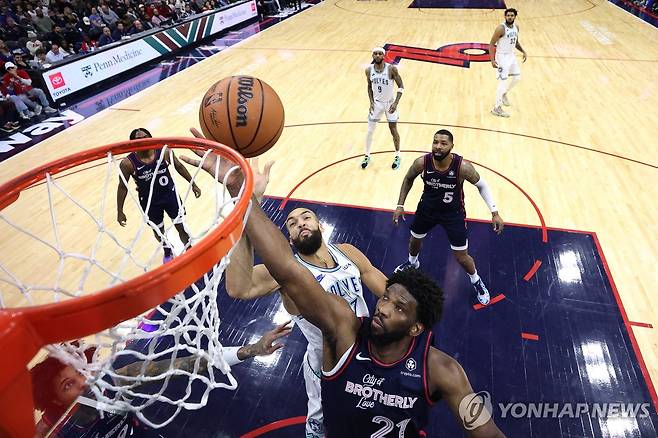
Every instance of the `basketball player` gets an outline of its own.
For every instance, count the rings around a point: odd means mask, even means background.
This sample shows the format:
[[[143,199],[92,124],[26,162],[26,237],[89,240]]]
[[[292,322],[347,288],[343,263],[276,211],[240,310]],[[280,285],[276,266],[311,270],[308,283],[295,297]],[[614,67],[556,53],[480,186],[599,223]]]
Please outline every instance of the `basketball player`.
[[[489,50],[491,57],[492,66],[497,69],[498,75],[497,74],[498,84],[496,94],[496,101],[491,114],[501,117],[509,117],[510,115],[502,109],[502,105],[509,106],[508,94],[512,89],[520,80],[520,68],[514,53],[515,48],[519,50],[523,56],[522,60],[525,62],[527,58],[527,54],[518,41],[519,27],[514,23],[517,15],[517,10],[513,8],[509,8],[505,10],[505,23],[499,25],[496,29],[490,41]]]
[[[200,198],[201,192],[198,186],[194,183],[188,170],[176,157],[172,152],[168,152],[160,163],[161,149],[151,149],[131,153],[121,161],[120,168],[124,178],[120,178],[117,190],[117,221],[122,226],[126,225],[127,219],[123,209],[127,191],[127,184],[131,176],[135,179],[141,208],[147,213],[149,219],[160,231],[153,230],[157,241],[162,241],[164,252],[163,264],[169,262],[173,257],[172,249],[165,239],[164,218],[164,211],[171,218],[185,249],[189,244],[189,236],[178,216],[185,211],[179,211],[179,203],[180,199],[176,193],[173,179],[168,169],[170,157],[173,157],[173,164],[177,172],[189,182],[192,182],[192,189],[196,198]],[[146,128],[137,128],[130,133],[130,140],[153,137]],[[153,192],[150,197],[152,179],[157,168],[157,178],[153,185]]]
[[[469,431],[461,419],[460,404],[476,397],[464,371],[456,360],[432,346],[431,328],[441,317],[443,292],[428,276],[415,269],[402,270],[387,280],[387,289],[378,300],[373,318],[358,318],[347,301],[331,293],[326,293],[314,276],[293,254],[284,236],[265,214],[255,197],[245,231],[270,274],[295,304],[303,318],[320,328],[323,336],[322,395],[326,436],[345,438],[382,437],[391,432],[396,436],[408,438],[426,436],[423,430],[428,422],[430,406],[441,399],[445,401],[467,436],[474,438],[505,438],[486,412],[481,425],[476,427],[469,421]],[[242,183],[234,171],[227,183],[230,193],[238,192]],[[203,167],[212,176],[216,160],[206,158]],[[231,166],[222,160],[220,178]],[[189,164],[199,163],[196,159],[182,157]],[[254,178],[264,178],[255,171]],[[195,151],[196,155],[203,156],[203,152]]]
[[[433,138],[432,152],[420,157],[415,160],[405,176],[400,190],[399,199],[392,221],[397,225],[400,217],[404,218],[404,203],[416,177],[420,175],[424,183],[423,193],[410,228],[409,256],[408,261],[398,266],[396,272],[411,267],[416,268],[420,266],[418,258],[423,239],[435,225],[440,225],[446,230],[453,254],[468,275],[477,295],[477,300],[483,305],[488,305],[490,298],[490,294],[482,279],[478,275],[473,258],[468,253],[468,243],[465,217],[463,184],[465,180],[476,186],[492,214],[493,229],[498,235],[503,231],[504,223],[500,215],[488,184],[478,173],[472,164],[453,152],[453,136],[450,131],[442,129],[436,132]]]
[[[105,411],[102,420],[98,414],[93,395],[88,393],[85,377],[73,367],[62,362],[54,356],[50,356],[30,369],[35,408],[43,413],[37,427],[36,437],[76,437],[95,437],[100,436],[108,438],[132,436],[144,437],[147,432],[132,416],[124,413],[118,414]],[[288,321],[267,332],[255,343],[240,347],[223,347],[223,357],[231,367],[252,357],[270,355],[282,347],[282,343],[274,344],[276,340],[289,334],[291,330]],[[157,375],[169,369],[170,364],[168,360],[150,361],[142,370],[143,362],[139,361],[115,370],[116,374],[124,376]],[[192,372],[194,368],[194,361],[184,357],[176,359],[172,367]],[[77,401],[78,405],[65,421],[60,420],[72,404]],[[93,347],[85,352],[89,361],[93,353]],[[49,431],[55,427],[53,433],[48,435]]]
[[[372,50],[372,63],[365,70],[367,81],[367,89],[370,103],[368,121],[368,130],[366,138],[366,150],[361,166],[364,170],[368,165],[371,159],[370,153],[376,124],[385,113],[396,151],[396,155],[392,165],[392,169],[398,169],[400,165],[400,137],[397,130],[397,123],[399,116],[397,108],[404,90],[403,83],[396,66],[384,62],[385,50],[379,47]],[[395,86],[397,86],[397,91],[394,98]]]
[[[362,252],[350,244],[326,244],[322,236],[322,227],[316,214],[310,208],[302,207],[292,210],[287,216],[285,225],[289,235],[289,240],[296,253],[295,257],[298,263],[310,271],[325,291],[332,293],[344,299],[357,316],[370,316],[364,297],[362,282],[378,297],[384,293],[386,286],[386,277],[376,268],[370,262]],[[247,237],[243,236],[235,250],[226,271],[226,286],[228,294],[233,298],[252,299],[280,290],[283,304],[308,341],[307,350],[304,357],[303,367],[306,390],[308,399],[306,429],[306,438],[321,438],[325,436],[324,432],[321,391],[322,337],[321,330],[303,318],[294,303],[262,264],[253,267],[253,250]],[[266,167],[265,175],[269,174],[269,167]],[[255,193],[259,197],[263,193]]]

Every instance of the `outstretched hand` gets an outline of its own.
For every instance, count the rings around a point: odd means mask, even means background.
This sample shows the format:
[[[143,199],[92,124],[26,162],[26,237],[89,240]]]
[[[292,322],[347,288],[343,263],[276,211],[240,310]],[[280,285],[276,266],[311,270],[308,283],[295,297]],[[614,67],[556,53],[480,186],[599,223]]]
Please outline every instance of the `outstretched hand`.
[[[252,345],[253,349],[253,354],[256,356],[263,356],[271,354],[284,346],[280,343],[274,344],[276,340],[281,338],[290,334],[293,326],[289,326],[290,320],[277,326],[273,329],[265,333],[256,343]]]
[[[269,182],[269,178],[271,169],[274,164],[274,161],[270,161],[266,163],[262,172],[260,171],[259,162],[258,158],[256,157],[250,160],[250,164],[254,178],[254,186],[253,193],[256,198],[260,201],[264,195],[267,186]]]
[[[502,232],[504,227],[504,222],[502,218],[498,213],[494,213],[492,217],[492,221],[493,229],[499,236]]]

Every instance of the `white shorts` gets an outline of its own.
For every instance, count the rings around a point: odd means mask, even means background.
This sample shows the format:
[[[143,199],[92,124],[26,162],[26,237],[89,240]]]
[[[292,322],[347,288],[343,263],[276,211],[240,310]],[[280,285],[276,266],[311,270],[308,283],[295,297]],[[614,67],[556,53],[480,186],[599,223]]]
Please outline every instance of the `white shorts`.
[[[518,76],[521,74],[520,69],[516,56],[512,53],[510,54],[496,54],[495,59],[498,65],[497,74],[497,78],[500,80],[506,80],[510,76]]]
[[[396,107],[395,113],[390,113],[389,110],[391,106],[395,101],[393,98],[393,100],[385,102],[374,100],[373,111],[369,113],[368,120],[372,122],[378,122],[384,113],[388,122],[397,122],[399,118],[399,113]]]
[[[307,410],[307,417],[305,431],[306,438],[324,438],[324,433],[323,418],[321,392],[321,379],[314,371],[309,364],[308,353],[305,353],[303,360],[303,369],[306,391],[308,399]]]

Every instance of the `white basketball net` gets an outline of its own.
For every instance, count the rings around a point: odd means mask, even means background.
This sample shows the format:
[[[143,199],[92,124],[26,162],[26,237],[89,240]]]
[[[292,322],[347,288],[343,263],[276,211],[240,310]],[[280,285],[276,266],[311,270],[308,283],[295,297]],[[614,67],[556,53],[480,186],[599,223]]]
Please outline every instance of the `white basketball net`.
[[[47,174],[44,195],[48,203],[30,199],[30,195],[22,194],[18,201],[0,212],[0,235],[13,237],[14,250],[42,256],[30,269],[6,256],[0,262],[0,307],[29,306],[72,299],[121,283],[160,265],[164,244],[184,250],[178,242],[174,223],[182,224],[190,237],[190,246],[202,239],[223,221],[243,192],[244,185],[236,199],[230,196],[223,185],[210,178],[200,167],[193,169],[191,182],[176,178],[176,191],[181,207],[177,217],[161,232],[140,206],[136,190],[128,185],[119,168],[121,158],[108,154],[105,165],[88,167],[85,171],[93,174],[91,179],[74,173],[54,178]],[[83,340],[46,347],[49,354],[78,369],[84,376],[100,410],[133,412],[142,422],[152,427],[161,427],[169,423],[183,409],[198,409],[206,405],[209,394],[215,388],[236,389],[237,383],[223,357],[219,333],[220,318],[217,303],[217,291],[230,255],[230,251],[202,278],[155,309]],[[116,222],[116,205],[111,201],[116,194],[116,183],[120,180],[129,187],[124,209],[130,226],[122,228]],[[19,213],[24,214],[36,205],[41,205],[41,214],[30,214],[34,221],[50,222],[51,233],[34,230],[39,227],[31,219],[27,225],[12,217]],[[84,251],[69,247],[70,236],[81,235],[83,227],[95,231],[93,239],[83,238]],[[203,199],[204,205],[196,207],[207,217],[200,219],[196,214],[194,224],[190,223],[190,206]],[[164,146],[154,174],[165,165],[164,156],[173,164],[172,151]],[[89,191],[98,193],[98,199],[81,201],[74,196],[82,190],[87,197]],[[49,279],[34,283],[35,272],[53,270]],[[85,181],[98,181],[102,174],[103,192],[96,183],[92,190],[84,190]],[[202,186],[202,198],[194,199],[192,183]],[[147,208],[153,203],[153,188],[159,178],[152,178]],[[92,359],[88,362],[85,352],[91,347],[95,348]],[[175,175],[174,166],[169,166],[171,176]],[[215,175],[220,171],[218,159]],[[46,262],[45,256],[55,259]],[[162,403],[170,406],[163,410]]]

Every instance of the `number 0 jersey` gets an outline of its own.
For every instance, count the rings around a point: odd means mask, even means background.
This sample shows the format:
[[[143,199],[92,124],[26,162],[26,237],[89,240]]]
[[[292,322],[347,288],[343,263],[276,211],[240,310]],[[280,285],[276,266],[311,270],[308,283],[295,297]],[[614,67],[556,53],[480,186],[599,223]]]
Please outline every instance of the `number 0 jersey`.
[[[432,331],[426,331],[412,340],[406,355],[396,362],[388,364],[377,361],[370,353],[369,336],[372,318],[361,318],[361,325],[354,345],[345,352],[334,369],[329,372],[323,371],[322,386],[322,394],[325,429],[329,438],[399,437],[403,438],[422,437],[426,436],[424,430],[428,423],[430,407],[434,404],[429,395],[427,376],[427,360],[433,337]]]
[[[134,177],[140,199],[146,200],[149,196],[152,178],[155,174],[156,180],[153,184],[153,190],[152,203],[156,203],[167,195],[175,193],[174,183],[168,168],[168,163],[163,157],[162,161],[158,164],[162,153],[162,149],[156,149],[153,161],[149,163],[145,163],[141,161],[135,152],[130,153],[128,157],[134,168]]]

